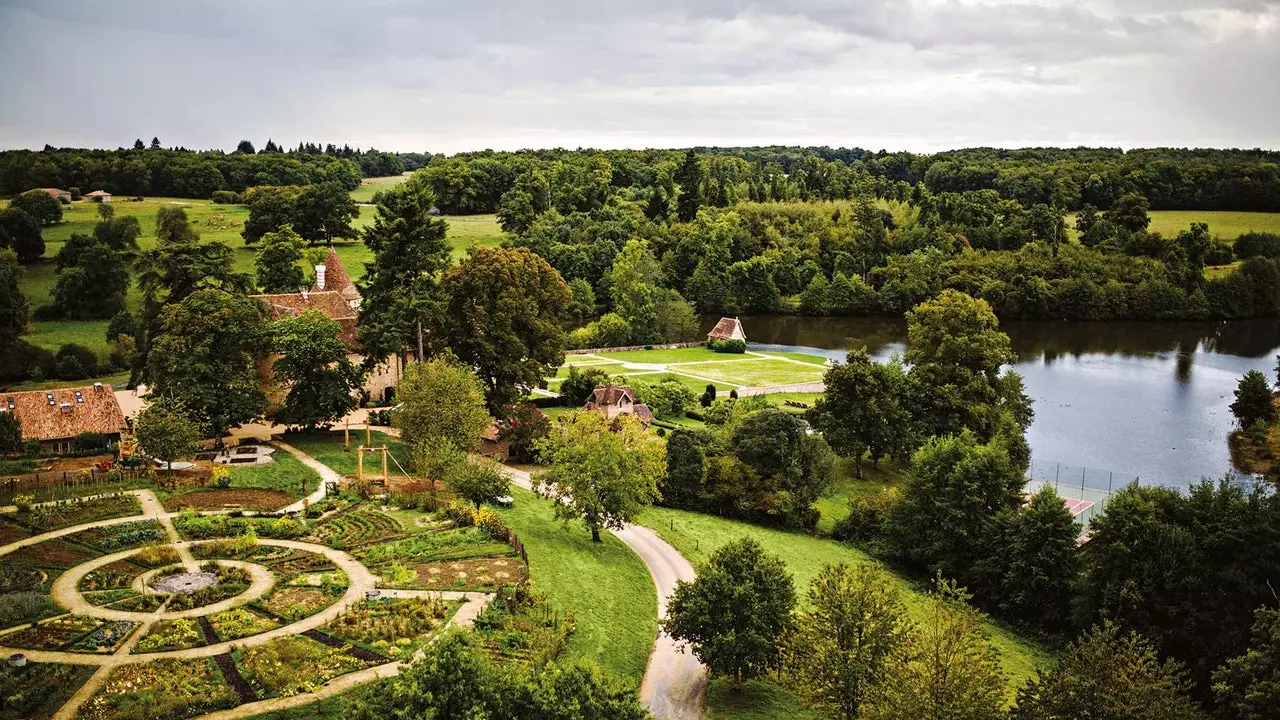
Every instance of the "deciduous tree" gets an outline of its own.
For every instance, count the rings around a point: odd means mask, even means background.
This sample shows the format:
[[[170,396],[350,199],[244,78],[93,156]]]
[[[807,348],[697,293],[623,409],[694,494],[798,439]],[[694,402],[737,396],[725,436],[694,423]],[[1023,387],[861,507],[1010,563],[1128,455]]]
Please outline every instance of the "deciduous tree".
[[[477,378],[466,366],[445,357],[438,357],[425,362],[410,364],[396,387],[397,406],[391,413],[392,425],[401,430],[401,438],[411,446],[444,438],[463,451],[470,451],[478,445],[485,430],[492,420],[485,407],[483,390]]]
[[[19,337],[27,332],[29,312],[27,300],[20,290],[18,283],[22,270],[16,261],[15,254],[0,249],[0,348],[10,348],[15,346]]]
[[[1248,428],[1258,421],[1269,421],[1274,419],[1276,413],[1272,388],[1264,374],[1253,369],[1243,375],[1235,391],[1235,399],[1229,407],[1242,428]]]
[[[550,434],[535,446],[549,468],[535,476],[535,487],[540,494],[553,499],[556,517],[566,520],[581,518],[591,532],[593,541],[599,542],[601,528],[619,529],[659,498],[658,483],[665,468],[665,444],[633,416],[625,415],[609,420],[600,412],[582,410],[561,418],[552,428]]]
[[[680,581],[670,599],[666,618],[662,620],[662,628],[674,639],[688,643],[697,658],[706,665],[712,675],[730,677],[737,683],[763,674],[779,665],[782,657],[780,649],[784,636],[793,625],[792,613],[796,600],[792,578],[782,560],[768,553],[753,539],[743,538],[725,545],[714,552],[692,582]]]
[[[0,249],[12,248],[20,262],[29,263],[37,261],[44,255],[45,247],[39,223],[28,213],[15,205],[0,211]]]
[[[135,431],[140,449],[150,457],[167,461],[168,463],[192,451],[203,435],[199,425],[183,402],[172,397],[157,394],[152,396],[135,421]]]
[[[257,283],[264,293],[285,293],[296,292],[304,283],[304,276],[300,263],[302,259],[302,239],[289,225],[285,225],[278,231],[265,234],[255,260],[255,269]]]
[[[451,350],[464,362],[473,368],[484,384],[490,409],[497,413],[524,395],[563,362],[564,331],[561,322],[570,300],[570,293],[562,278],[546,261],[524,248],[479,248],[465,261],[445,273],[443,286],[449,298],[443,333]]]
[[[43,190],[36,189],[26,192],[10,200],[10,208],[14,208],[25,212],[38,223],[45,226],[58,224],[62,219],[63,211],[61,203]]]
[[[287,391],[283,404],[274,414],[276,422],[286,425],[299,426],[310,432],[318,425],[337,421],[355,407],[353,392],[360,384],[363,373],[347,358],[348,350],[341,338],[341,326],[319,310],[308,310],[297,317],[286,317],[272,323],[269,329],[272,349],[281,355],[273,364],[274,377]]]
[[[900,362],[896,360],[882,364],[872,361],[865,348],[848,351],[845,362],[832,366],[825,374],[825,391],[807,415],[836,453],[854,459],[857,477],[862,478],[862,457],[869,453],[873,462],[886,455],[901,457],[909,453],[913,445],[906,376]]]
[[[1223,664],[1213,675],[1213,694],[1217,710],[1216,716],[1222,720],[1266,720],[1274,715],[1280,704],[1280,609],[1260,608],[1255,612],[1252,639],[1247,650]]]

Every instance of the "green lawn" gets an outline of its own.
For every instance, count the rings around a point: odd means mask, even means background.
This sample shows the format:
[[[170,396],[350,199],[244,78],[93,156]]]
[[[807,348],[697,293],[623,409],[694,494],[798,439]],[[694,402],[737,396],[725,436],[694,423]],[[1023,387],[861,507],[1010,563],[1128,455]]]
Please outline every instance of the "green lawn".
[[[809,354],[792,352],[754,352],[751,354],[769,357],[777,357],[790,359],[816,365],[825,366],[828,358]]]
[[[657,621],[656,591],[648,571],[638,556],[612,534],[605,533],[603,543],[592,543],[588,532],[581,522],[563,523],[554,519],[551,502],[513,485],[511,492],[516,501],[514,508],[498,510],[526,547],[534,587],[545,594],[556,609],[574,614],[576,624],[567,649],[560,657],[563,662],[593,661],[616,676],[638,683],[643,674],[656,633]]]
[[[851,461],[841,459],[839,466],[839,476],[828,491],[814,505],[821,513],[817,530],[829,534],[837,522],[848,515],[850,499],[874,496],[886,488],[899,485],[903,482],[905,469],[887,460],[882,460],[878,467],[874,467],[868,462],[864,462],[863,473],[864,477],[860,480],[855,478],[855,469]]]
[[[670,369],[686,372],[715,381],[719,381],[755,387],[763,387],[816,381],[822,379],[824,374],[819,367],[810,368],[798,363],[777,359],[754,359],[748,360],[690,365],[678,365]]]
[[[310,435],[301,433],[286,436],[285,441],[345,476],[356,476],[358,463],[356,447],[365,442],[365,431],[352,429],[350,434],[351,451],[344,450],[344,434],[342,430],[326,432],[318,431]],[[410,459],[408,450],[399,439],[374,430],[371,435],[373,447],[388,446],[392,455],[405,469],[409,467]],[[379,473],[381,468],[381,453],[366,453],[364,461],[366,475]],[[390,460],[388,465],[389,475],[403,475]],[[277,451],[277,455],[284,451]]]
[[[278,447],[272,455],[273,462],[267,465],[253,466],[230,466],[231,488],[258,488],[286,492],[296,498],[300,498],[318,489],[320,480],[319,474],[304,464],[296,457]],[[305,492],[302,490],[305,482]]]
[[[406,172],[400,175],[363,179],[360,187],[349,192],[350,197],[358,203],[371,203],[376,192],[398,185],[406,181],[413,173]]]
[[[708,686],[706,700],[706,720],[816,720],[817,714],[805,708],[794,694],[769,679],[759,679],[745,682],[739,689],[729,679],[720,678],[711,681]]]
[[[794,576],[797,593],[802,605],[810,581],[827,564],[841,562],[849,564],[879,563],[865,553],[849,545],[823,538],[756,526],[733,520],[692,512],[655,507],[646,511],[639,522],[656,531],[696,565],[705,563],[713,551],[727,543],[745,536],[754,538],[770,552],[782,558]],[[1050,659],[1048,652],[1036,643],[988,620],[986,628],[992,642],[1000,654],[1002,666],[1009,681],[1010,695]],[[909,613],[918,616],[924,611],[925,594],[915,584],[897,575],[892,575],[895,585],[901,590]]]
[[[745,356],[722,353],[717,353],[702,346],[687,348],[643,350],[595,353],[595,357],[630,363],[651,364],[670,364],[705,361],[723,361],[727,359],[741,358]]]

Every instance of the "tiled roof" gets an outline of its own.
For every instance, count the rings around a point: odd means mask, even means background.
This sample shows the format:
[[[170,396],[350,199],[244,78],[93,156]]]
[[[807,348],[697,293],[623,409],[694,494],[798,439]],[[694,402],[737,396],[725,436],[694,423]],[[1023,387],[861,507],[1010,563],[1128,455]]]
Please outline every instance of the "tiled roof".
[[[634,393],[629,386],[606,386],[597,388],[594,390],[591,398],[588,403],[588,407],[601,407],[618,404],[625,397],[634,403]]]
[[[650,408],[645,403],[638,403],[633,406],[633,412],[635,416],[644,422],[648,423],[654,421],[654,415]]]
[[[48,194],[55,199],[63,195],[70,195],[69,191],[56,188],[37,188],[40,190]]]
[[[708,334],[709,338],[720,340],[738,339],[745,341],[745,333],[738,318],[722,317]]]
[[[110,197],[111,193],[101,190],[96,190],[83,195],[86,197]]]
[[[340,259],[334,249],[330,247],[324,262],[325,270],[325,285],[322,291],[318,284],[319,277],[312,287],[312,292],[337,292],[348,301],[360,299],[360,293],[352,281]]]
[[[0,392],[0,410],[14,412],[20,421],[23,440],[50,440],[72,438],[83,433],[117,434],[126,428],[123,412],[110,386],[99,385],[70,388],[14,392]]]
[[[348,347],[354,347],[356,340],[356,313],[339,293],[330,291],[322,292],[311,292],[304,293],[257,295],[251,296],[267,304],[273,320],[285,317],[297,317],[307,310],[313,309],[318,310],[339,323],[341,330],[340,337]]]

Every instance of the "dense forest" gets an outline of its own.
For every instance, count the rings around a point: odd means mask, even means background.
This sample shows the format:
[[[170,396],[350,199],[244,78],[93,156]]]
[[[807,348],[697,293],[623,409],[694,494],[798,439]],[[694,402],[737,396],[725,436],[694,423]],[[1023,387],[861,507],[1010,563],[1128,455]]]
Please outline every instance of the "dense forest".
[[[1268,235],[1246,236],[1236,250],[1204,224],[1192,224],[1171,238],[1148,230],[1153,208],[1280,209],[1280,184],[1275,153],[1253,151],[968,150],[929,156],[794,147],[673,151],[576,151],[484,152],[434,158],[416,176],[445,214],[497,213],[511,245],[531,248],[577,286],[577,296],[630,323],[634,342],[656,342],[654,308],[678,295],[702,313],[898,314],[949,287],[987,300],[1004,319],[1219,319],[1274,315],[1280,308],[1280,242]],[[615,264],[630,241],[637,243],[626,259],[658,293],[642,308],[620,306],[613,278]],[[606,337],[580,332],[574,343],[599,343]],[[617,339],[621,325],[609,317],[607,340]],[[1206,266],[1228,266],[1240,259],[1240,265],[1206,276]]]
[[[258,153],[248,141],[242,141],[236,151],[191,151],[184,148],[162,148],[157,138],[147,146],[139,138],[131,149],[104,150],[88,149],[60,149],[47,146],[43,151],[16,150],[0,152],[0,195],[12,195],[39,187],[73,188],[86,192],[99,189],[122,195],[197,198],[208,199],[217,191],[241,192],[250,187],[266,185],[304,185],[335,180],[350,189],[359,186],[360,178],[401,174],[406,168],[406,161],[392,153],[304,143],[293,149],[279,148],[272,140]],[[409,154],[409,169],[419,168],[426,158],[419,154]]]

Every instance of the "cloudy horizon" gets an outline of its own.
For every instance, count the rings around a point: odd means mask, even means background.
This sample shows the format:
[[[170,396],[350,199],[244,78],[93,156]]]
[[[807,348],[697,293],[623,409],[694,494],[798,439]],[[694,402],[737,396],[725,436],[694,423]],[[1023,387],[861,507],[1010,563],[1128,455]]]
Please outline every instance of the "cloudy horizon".
[[[301,141],[429,152],[556,147],[640,148],[703,145],[823,145],[926,152],[970,146],[1242,147],[1280,148],[1280,82],[1280,0],[964,0],[806,0],[599,2],[556,0],[542,3],[332,2],[233,1],[189,6],[155,0],[120,2],[0,0],[0,59],[9,70],[0,77],[0,148],[116,147],[157,136],[163,145],[232,150],[241,138],[295,147]]]

